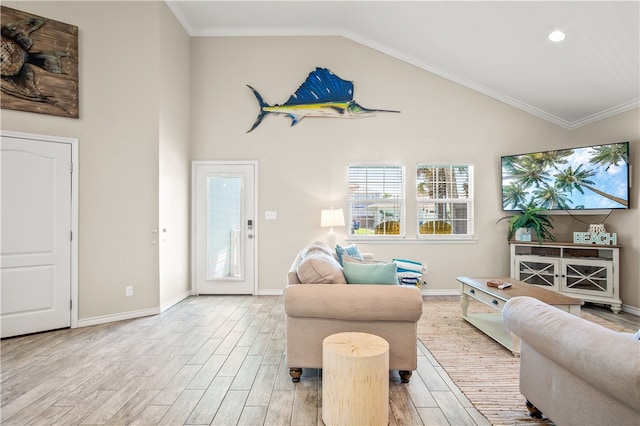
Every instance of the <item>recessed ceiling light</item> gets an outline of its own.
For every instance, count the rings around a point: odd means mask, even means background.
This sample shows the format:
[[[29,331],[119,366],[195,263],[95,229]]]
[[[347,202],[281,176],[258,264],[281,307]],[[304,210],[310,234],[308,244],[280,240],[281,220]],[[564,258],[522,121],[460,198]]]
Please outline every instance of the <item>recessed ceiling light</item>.
[[[548,37],[551,41],[558,42],[562,41],[564,40],[566,36],[564,32],[557,30],[552,32],[548,35]]]

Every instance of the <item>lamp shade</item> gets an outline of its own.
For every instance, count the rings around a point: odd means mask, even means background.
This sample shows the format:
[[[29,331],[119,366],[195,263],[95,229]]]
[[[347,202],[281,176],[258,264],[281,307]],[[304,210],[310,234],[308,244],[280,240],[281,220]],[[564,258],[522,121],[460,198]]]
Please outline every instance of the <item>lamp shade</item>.
[[[344,218],[343,209],[341,208],[339,209],[325,209],[321,210],[321,227],[332,227],[345,226],[345,222]]]

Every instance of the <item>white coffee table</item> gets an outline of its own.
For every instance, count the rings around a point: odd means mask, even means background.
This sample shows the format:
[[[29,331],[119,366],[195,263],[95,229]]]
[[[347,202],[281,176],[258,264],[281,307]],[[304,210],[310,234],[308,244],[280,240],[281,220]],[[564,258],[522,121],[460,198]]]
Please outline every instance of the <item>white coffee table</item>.
[[[484,278],[458,277],[457,279],[462,285],[461,302],[462,315],[464,319],[511,351],[515,357],[520,357],[520,339],[511,333],[502,322],[501,311],[508,300],[513,297],[520,296],[529,296],[579,317],[583,301],[552,291],[505,277],[490,277]],[[468,313],[469,298],[472,298],[494,308],[497,313]],[[513,286],[502,290],[495,287],[488,287],[487,282],[491,280],[496,280],[510,284]]]

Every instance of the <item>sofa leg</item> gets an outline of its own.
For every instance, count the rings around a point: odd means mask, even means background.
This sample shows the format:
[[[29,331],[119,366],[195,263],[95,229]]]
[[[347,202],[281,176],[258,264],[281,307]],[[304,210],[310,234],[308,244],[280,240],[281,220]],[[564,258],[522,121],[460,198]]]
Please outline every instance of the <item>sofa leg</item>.
[[[542,413],[540,412],[538,408],[533,405],[530,401],[526,400],[526,406],[530,413],[530,417],[539,419],[543,417]]]
[[[297,383],[300,381],[300,378],[302,374],[302,369],[300,368],[290,368],[289,371],[289,373],[292,379],[292,382]]]
[[[399,373],[401,380],[402,383],[409,383],[410,379],[412,375],[412,371],[403,370],[399,370]]]

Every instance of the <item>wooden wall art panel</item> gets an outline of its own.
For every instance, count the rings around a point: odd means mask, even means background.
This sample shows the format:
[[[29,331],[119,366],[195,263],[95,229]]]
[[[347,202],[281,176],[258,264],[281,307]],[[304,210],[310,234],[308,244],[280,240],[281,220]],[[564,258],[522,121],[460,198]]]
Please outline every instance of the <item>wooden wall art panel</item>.
[[[76,118],[79,116],[78,69],[78,27],[6,7],[1,5],[0,17],[1,21],[1,108]]]

